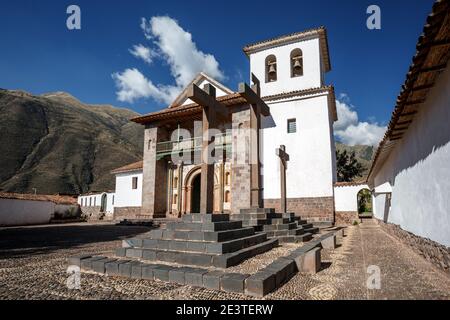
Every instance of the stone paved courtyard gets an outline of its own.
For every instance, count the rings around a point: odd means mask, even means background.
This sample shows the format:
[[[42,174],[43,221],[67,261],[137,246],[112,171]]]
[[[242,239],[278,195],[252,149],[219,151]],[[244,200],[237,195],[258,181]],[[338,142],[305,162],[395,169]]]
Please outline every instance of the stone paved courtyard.
[[[19,228],[0,229],[0,299],[240,299],[252,299],[245,296],[154,281],[125,279],[82,273],[81,290],[69,290],[66,286],[66,257],[84,253],[104,254],[109,256],[121,243],[122,239],[150,231],[147,227],[116,226],[105,224],[73,224]],[[359,226],[352,226],[347,229],[347,235],[334,251],[322,250],[323,269],[317,274],[311,276],[297,275],[281,288],[265,297],[265,299],[450,299],[450,276],[436,269],[429,263],[393,238],[384,233],[377,224],[368,221]],[[381,271],[381,290],[368,290],[366,286],[367,267],[371,265],[378,265]]]

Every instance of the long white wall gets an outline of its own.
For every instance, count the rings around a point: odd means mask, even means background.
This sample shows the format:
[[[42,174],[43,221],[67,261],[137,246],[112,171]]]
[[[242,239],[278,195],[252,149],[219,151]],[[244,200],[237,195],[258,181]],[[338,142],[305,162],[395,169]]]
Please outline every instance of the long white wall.
[[[291,156],[287,166],[287,198],[314,197],[333,197],[334,172],[333,168],[334,158],[329,121],[328,95],[324,94],[317,96],[294,100],[286,100],[275,103],[270,103],[271,117],[264,118],[262,124],[263,129],[262,140],[262,157],[263,167],[262,171],[264,184],[264,199],[280,199],[280,178],[279,159],[274,151],[281,145],[286,145],[286,152]],[[296,119],[297,133],[287,133],[287,119]]]
[[[138,207],[142,206],[142,186],[143,176],[142,171],[135,171],[137,172],[122,173],[116,175],[116,185],[115,200],[114,207]],[[132,181],[133,177],[137,177],[137,189],[132,189]]]
[[[359,192],[364,189],[369,189],[368,185],[354,185],[350,186],[334,186],[335,212],[358,212],[357,196]]]
[[[0,226],[10,226],[27,225],[44,224],[49,223],[52,216],[55,210],[55,203],[48,201],[36,201],[17,199],[8,199],[0,198]]]
[[[384,164],[374,177],[374,183],[375,187],[389,181],[392,186],[391,208],[388,217],[388,222],[400,225],[403,229],[418,235],[438,242],[450,247],[450,89],[450,67],[445,72],[441,75],[435,87],[429,92],[427,100],[421,107],[409,129],[393,150]],[[386,195],[377,193],[374,198],[374,213],[377,218],[383,219]]]

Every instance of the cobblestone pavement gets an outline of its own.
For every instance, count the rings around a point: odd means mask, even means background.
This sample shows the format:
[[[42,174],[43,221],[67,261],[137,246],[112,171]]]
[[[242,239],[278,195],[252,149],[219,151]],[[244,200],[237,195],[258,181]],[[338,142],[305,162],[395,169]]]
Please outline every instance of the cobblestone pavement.
[[[252,299],[239,294],[232,294],[154,281],[126,279],[83,273],[81,280],[81,290],[68,290],[66,284],[66,258],[77,254],[88,253],[109,255],[120,245],[122,239],[150,231],[145,227],[118,226],[97,224],[76,224],[68,225],[0,229],[0,299],[240,299]],[[322,250],[323,267],[320,272],[313,276],[296,275],[286,284],[275,292],[268,294],[267,299],[450,299],[450,277],[438,270],[395,239],[387,235],[376,224],[364,223],[361,226],[347,228],[347,235],[335,251]],[[381,273],[381,290],[367,290],[367,268],[371,265],[379,266]]]

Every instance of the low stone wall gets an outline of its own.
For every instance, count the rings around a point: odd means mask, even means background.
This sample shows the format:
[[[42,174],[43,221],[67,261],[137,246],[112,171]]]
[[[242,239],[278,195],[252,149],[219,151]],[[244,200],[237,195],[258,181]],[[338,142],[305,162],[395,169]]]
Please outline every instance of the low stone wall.
[[[297,215],[311,222],[334,222],[334,197],[316,197],[314,198],[289,198],[287,201],[287,212],[293,212]],[[280,211],[280,199],[264,199],[264,206],[267,208],[274,208],[278,211]]]
[[[354,222],[355,221],[359,222],[360,221],[359,217],[358,212],[354,211],[337,211],[335,214],[335,224],[338,225],[352,225]]]
[[[141,216],[141,207],[115,207],[114,209],[113,220],[132,219]]]
[[[89,206],[87,207],[81,207],[81,217],[86,219],[89,220],[99,220],[105,214],[101,213],[101,207],[99,206]]]
[[[384,231],[406,244],[419,254],[439,268],[443,270],[448,273],[450,273],[450,248],[444,246],[436,242],[426,238],[421,237],[407,231],[403,230],[400,226],[389,223],[386,223],[381,220],[375,219]]]

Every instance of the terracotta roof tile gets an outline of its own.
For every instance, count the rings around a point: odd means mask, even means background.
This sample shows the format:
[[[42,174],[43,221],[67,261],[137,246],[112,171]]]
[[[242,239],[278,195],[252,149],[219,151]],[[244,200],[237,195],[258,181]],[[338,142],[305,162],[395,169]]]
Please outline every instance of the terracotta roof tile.
[[[142,170],[143,168],[143,162],[142,160],[140,161],[126,165],[116,169],[112,170],[111,173],[114,174],[127,172],[134,171]]]

